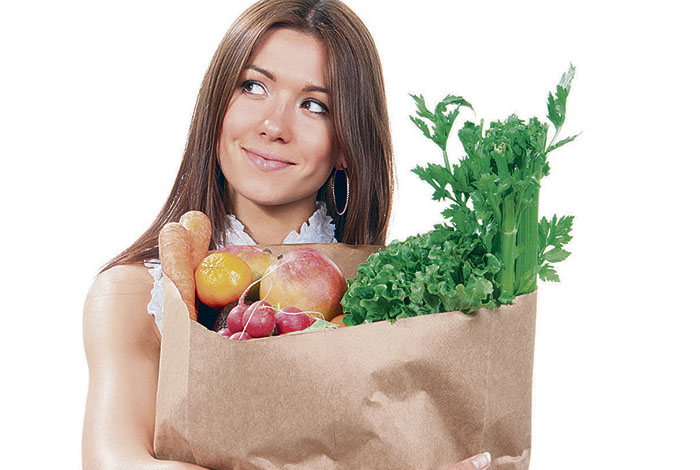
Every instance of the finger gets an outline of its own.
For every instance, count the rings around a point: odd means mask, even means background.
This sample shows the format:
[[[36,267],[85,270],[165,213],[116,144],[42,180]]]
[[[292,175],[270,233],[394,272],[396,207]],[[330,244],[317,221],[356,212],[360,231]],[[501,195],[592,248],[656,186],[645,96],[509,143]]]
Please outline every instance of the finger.
[[[449,470],[483,470],[487,469],[490,465],[491,461],[491,456],[489,452],[484,452],[458,463],[453,467]]]

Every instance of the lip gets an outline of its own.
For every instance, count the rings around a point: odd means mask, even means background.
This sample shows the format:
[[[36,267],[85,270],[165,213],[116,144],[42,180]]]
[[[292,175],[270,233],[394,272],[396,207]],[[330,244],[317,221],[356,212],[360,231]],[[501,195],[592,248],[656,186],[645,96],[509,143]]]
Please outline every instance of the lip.
[[[253,149],[243,148],[244,151],[250,162],[257,168],[263,171],[276,171],[288,168],[294,165],[293,163],[289,162],[274,154],[258,149]]]

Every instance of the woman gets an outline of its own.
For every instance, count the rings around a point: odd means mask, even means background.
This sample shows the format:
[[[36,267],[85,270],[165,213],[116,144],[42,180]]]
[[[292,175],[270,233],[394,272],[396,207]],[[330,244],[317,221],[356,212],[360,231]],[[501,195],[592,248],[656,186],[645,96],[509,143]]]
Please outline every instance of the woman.
[[[381,67],[374,44],[364,25],[345,5],[335,0],[262,0],[248,9],[229,29],[215,54],[200,89],[181,166],[169,198],[151,227],[130,247],[106,265],[90,289],[84,311],[84,339],[90,374],[83,438],[83,463],[85,468],[174,469],[202,469],[189,463],[156,460],[153,454],[156,391],[160,350],[158,265],[147,262],[157,257],[157,237],[161,227],[189,210],[201,210],[212,219],[212,248],[234,243],[342,242],[352,244],[384,244],[389,220],[393,182],[392,152]],[[487,454],[460,463],[455,469],[487,468]]]

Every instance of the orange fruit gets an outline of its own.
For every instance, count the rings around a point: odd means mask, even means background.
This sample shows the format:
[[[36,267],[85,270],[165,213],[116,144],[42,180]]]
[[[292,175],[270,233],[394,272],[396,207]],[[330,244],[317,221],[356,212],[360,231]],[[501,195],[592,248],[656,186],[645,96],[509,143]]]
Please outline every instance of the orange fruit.
[[[252,273],[250,267],[240,258],[230,253],[212,253],[204,258],[195,271],[196,293],[201,302],[212,308],[221,308],[239,298],[252,281]]]
[[[345,315],[346,314],[342,314],[335,317],[331,320],[331,323],[337,324],[340,327],[345,327],[348,326],[344,323],[342,321]]]

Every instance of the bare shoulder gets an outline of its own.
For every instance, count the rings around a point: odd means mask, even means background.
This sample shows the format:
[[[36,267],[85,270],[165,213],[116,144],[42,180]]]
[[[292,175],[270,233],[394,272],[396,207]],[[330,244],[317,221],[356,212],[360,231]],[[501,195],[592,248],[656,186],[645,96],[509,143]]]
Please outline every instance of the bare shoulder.
[[[111,268],[99,274],[96,278],[88,294],[88,300],[106,295],[114,295],[149,294],[154,280],[144,265],[120,265]]]
[[[83,318],[83,333],[86,350],[89,356],[91,351],[112,351],[135,347],[149,355],[158,354],[160,345],[160,337],[153,318],[148,312],[147,307],[151,297],[151,290],[153,286],[153,278],[146,267],[141,265],[124,265],[111,268],[97,276],[88,292],[84,307]]]

